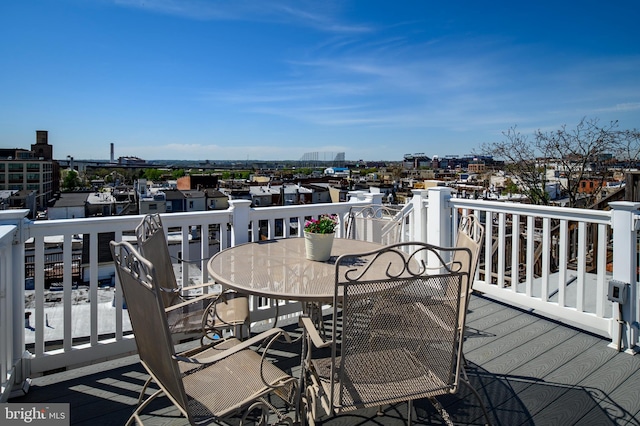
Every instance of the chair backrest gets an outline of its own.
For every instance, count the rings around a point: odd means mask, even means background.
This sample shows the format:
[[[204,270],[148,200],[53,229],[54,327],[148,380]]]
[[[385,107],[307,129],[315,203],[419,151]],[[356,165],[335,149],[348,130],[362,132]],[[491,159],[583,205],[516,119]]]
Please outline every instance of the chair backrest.
[[[402,211],[396,208],[380,205],[367,205],[365,206],[355,206],[351,208],[347,219],[346,236],[347,238],[380,243],[385,245],[399,242],[402,240],[403,224],[403,219]]]
[[[479,260],[481,245],[484,232],[484,228],[480,223],[478,219],[475,215],[465,215],[461,217],[457,232],[455,247],[462,248],[468,248],[472,253],[470,269],[469,283],[466,285],[467,291],[470,294],[472,290],[472,286],[476,273]],[[454,254],[454,261],[464,261],[467,256],[463,256],[456,259]]]
[[[136,343],[140,360],[159,386],[187,413],[187,399],[178,365],[174,358],[175,353],[160,292],[156,284],[157,276],[154,265],[137,252],[135,248],[128,242],[117,242],[111,241],[110,246],[120,284],[122,288]]]
[[[138,248],[141,254],[154,265],[158,281],[157,285],[161,288],[163,303],[167,307],[179,302],[180,298],[177,282],[175,275],[161,218],[158,214],[150,214],[144,216],[140,224],[136,227],[135,232]]]
[[[341,314],[342,318],[341,340],[333,342],[330,377],[338,378],[330,392],[332,407],[368,407],[452,392],[457,388],[460,369],[464,326],[468,298],[460,296],[464,292],[463,283],[468,280],[471,252],[465,248],[441,248],[422,243],[410,242],[390,245],[373,252],[340,256],[336,262],[336,289],[334,305],[333,333],[337,332],[335,319]],[[426,265],[426,258],[437,258],[441,265],[434,274]],[[467,257],[464,262],[448,262],[454,255],[461,259]]]

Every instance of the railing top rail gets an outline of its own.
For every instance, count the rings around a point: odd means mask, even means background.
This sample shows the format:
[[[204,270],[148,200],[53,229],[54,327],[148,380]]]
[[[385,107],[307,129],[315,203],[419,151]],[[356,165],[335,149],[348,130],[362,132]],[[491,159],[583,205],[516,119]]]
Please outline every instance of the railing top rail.
[[[586,221],[596,223],[610,224],[611,219],[611,211],[601,211],[577,208],[533,205],[511,202],[507,202],[480,200],[473,200],[452,198],[450,201],[452,208],[462,208],[483,210],[483,211],[531,215],[546,218]]]
[[[266,216],[270,216],[275,212],[289,212],[293,216],[311,215],[320,212],[329,211],[339,213],[347,213],[352,206],[363,205],[368,205],[368,202],[350,202],[348,203],[317,203],[305,205],[273,206],[261,207],[252,209],[253,214],[257,216],[263,215]]]
[[[96,217],[76,219],[60,219],[41,221],[30,221],[28,225],[29,231],[29,236],[40,236],[57,235],[67,233],[79,233],[97,229],[107,229],[111,231],[120,230],[132,230],[138,225],[144,215],[126,215],[124,216],[118,216]],[[214,211],[169,213],[160,215],[169,227],[174,223],[179,223],[185,220],[195,223],[202,222],[216,222],[228,220],[230,214],[229,210],[218,210]],[[55,233],[50,230],[55,228]]]

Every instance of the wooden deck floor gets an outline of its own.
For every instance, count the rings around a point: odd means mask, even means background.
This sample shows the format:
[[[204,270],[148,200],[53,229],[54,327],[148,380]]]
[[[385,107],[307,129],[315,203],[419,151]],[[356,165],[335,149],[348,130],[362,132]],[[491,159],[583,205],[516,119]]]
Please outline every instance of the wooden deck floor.
[[[480,394],[489,411],[493,425],[640,425],[640,357],[618,352],[608,346],[606,340],[479,296],[473,296],[467,321],[468,333],[465,345],[469,379]],[[147,376],[135,356],[34,379],[29,394],[9,402],[67,402],[71,408],[71,424],[88,426],[124,424],[136,404],[138,393]],[[400,405],[385,408],[385,415],[379,416],[372,410],[330,418],[320,423],[327,426],[348,425],[406,425],[407,405]],[[483,424],[482,412],[468,390],[463,387],[457,395],[439,399],[455,424],[466,425]],[[169,403],[166,398],[159,398],[147,411],[144,420],[149,425],[182,425],[187,423]],[[416,401],[414,406],[413,425],[443,424],[442,420],[428,402]],[[278,362],[296,374],[300,356],[293,351],[278,353]]]

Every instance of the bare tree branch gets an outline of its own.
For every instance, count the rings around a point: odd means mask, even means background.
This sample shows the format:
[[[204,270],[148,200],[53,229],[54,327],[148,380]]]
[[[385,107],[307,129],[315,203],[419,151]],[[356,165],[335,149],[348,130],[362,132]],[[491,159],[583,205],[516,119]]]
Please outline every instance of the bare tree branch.
[[[505,161],[507,172],[511,174],[513,180],[533,204],[548,204],[550,200],[547,192],[548,172],[552,171],[552,179],[559,184],[563,195],[569,199],[569,206],[590,206],[598,200],[606,182],[611,176],[610,167],[613,163],[622,161],[625,168],[633,167],[640,156],[640,132],[636,130],[618,130],[618,121],[613,121],[605,125],[600,125],[597,118],[589,119],[583,118],[574,129],[568,129],[564,124],[560,129],[553,131],[536,130],[533,135],[533,142],[529,144],[527,137],[517,132],[516,126],[503,133],[505,140],[483,144],[482,149],[483,153]]]

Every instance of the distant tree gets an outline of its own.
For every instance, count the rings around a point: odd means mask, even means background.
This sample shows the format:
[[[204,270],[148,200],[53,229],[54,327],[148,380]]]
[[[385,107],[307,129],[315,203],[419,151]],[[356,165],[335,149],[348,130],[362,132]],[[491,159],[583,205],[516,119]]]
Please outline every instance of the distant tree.
[[[482,153],[504,161],[506,170],[520,186],[523,194],[527,195],[532,203],[545,205],[551,203],[546,189],[548,181],[547,172],[548,167],[556,167],[556,172],[567,178],[558,180],[562,192],[568,199],[568,206],[573,207],[580,205],[589,206],[598,200],[603,184],[609,176],[607,168],[615,159],[624,160],[631,164],[635,163],[640,153],[640,130],[618,130],[617,120],[601,126],[598,119],[589,119],[583,118],[574,129],[567,129],[566,124],[558,130],[548,131],[537,130],[534,134],[531,142],[514,127],[503,133],[505,140],[483,144]],[[594,182],[594,190],[590,193],[579,193],[580,185],[586,178]]]
[[[151,181],[158,181],[162,178],[163,172],[160,170],[153,168],[149,168],[151,169],[145,169],[143,175],[144,178]]]
[[[110,171],[105,168],[99,168],[93,172],[93,178],[100,179],[105,179],[107,175],[109,175]]]
[[[179,169],[172,171],[172,177],[175,181],[176,180],[181,177],[184,177],[185,175],[185,170],[183,169]]]
[[[508,194],[514,194],[519,192],[519,189],[517,185],[509,178],[507,178],[504,185],[505,189]]]
[[[75,170],[69,170],[66,174],[64,178],[62,186],[64,190],[71,191],[81,186],[81,181],[78,174]]]

